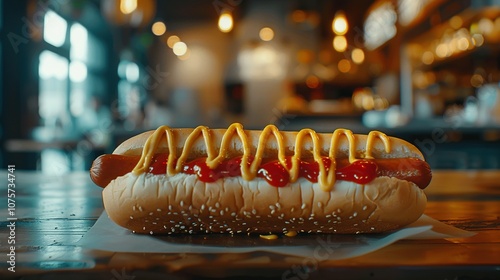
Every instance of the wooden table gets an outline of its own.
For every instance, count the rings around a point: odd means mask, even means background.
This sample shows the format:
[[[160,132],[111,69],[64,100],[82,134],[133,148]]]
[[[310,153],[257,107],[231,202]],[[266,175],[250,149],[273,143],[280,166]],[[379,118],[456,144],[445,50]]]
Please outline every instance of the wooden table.
[[[337,261],[315,262],[301,258],[260,252],[243,254],[166,254],[118,253],[80,248],[76,243],[92,226],[102,212],[101,189],[93,185],[86,173],[74,173],[61,176],[49,176],[31,172],[14,171],[16,188],[14,220],[8,220],[7,187],[8,171],[0,172],[2,178],[0,211],[2,219],[0,230],[1,266],[0,279],[20,278],[27,279],[130,279],[164,279],[166,273],[172,279],[184,279],[222,277],[231,277],[239,279],[265,276],[281,279],[315,279],[335,276],[350,279],[368,278],[373,279],[403,278],[412,279],[500,279],[500,171],[435,171],[432,183],[426,190],[429,199],[426,214],[443,222],[465,230],[478,232],[474,237],[460,239],[416,240],[402,240],[375,252],[355,258]],[[13,233],[15,241],[16,273],[8,272],[10,251],[9,238]],[[15,231],[8,227],[15,221]]]

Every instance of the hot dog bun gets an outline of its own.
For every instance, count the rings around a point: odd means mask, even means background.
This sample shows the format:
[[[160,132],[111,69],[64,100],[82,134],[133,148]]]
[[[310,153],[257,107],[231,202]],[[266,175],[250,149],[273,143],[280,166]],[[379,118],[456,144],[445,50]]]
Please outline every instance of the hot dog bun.
[[[281,188],[271,186],[262,178],[245,179],[241,177],[224,177],[212,182],[203,182],[197,176],[180,173],[165,175],[155,175],[145,172],[130,172],[111,181],[103,191],[103,201],[109,217],[119,225],[138,233],[160,234],[181,233],[258,233],[262,234],[296,232],[349,233],[383,232],[400,228],[418,219],[424,211],[426,200],[424,192],[413,183],[408,181],[386,176],[378,177],[366,184],[337,180],[328,192],[319,184],[300,178]],[[388,143],[381,139],[370,143],[367,135],[353,134],[352,142],[347,136],[339,137],[334,154],[334,158],[347,158],[354,152],[356,158],[365,158],[368,154],[374,158],[424,158],[420,151],[413,145],[401,139],[384,136]],[[249,149],[253,155],[260,145],[264,145],[264,157],[279,157],[279,144],[277,139],[281,137],[287,156],[297,153],[297,132],[279,132],[276,137],[271,134],[264,143],[259,139],[262,131],[245,131]],[[223,149],[228,157],[241,155],[246,149],[237,133],[232,134],[229,144],[221,147],[226,129],[209,130],[211,142],[218,154]],[[305,137],[298,148],[301,152],[301,157],[314,157],[313,149],[318,145],[321,153],[328,155],[332,141],[332,134],[313,133],[320,141],[314,142],[310,136]],[[155,132],[147,132],[126,140],[114,150],[114,154],[127,155],[139,155],[145,151],[144,145]],[[183,153],[187,139],[193,134],[194,129],[170,129],[176,155]],[[207,156],[207,143],[201,135],[188,149],[189,158]],[[160,141],[154,149],[156,153],[170,153],[167,141]]]
[[[317,183],[312,183],[303,178],[283,188],[271,187],[264,179],[258,178],[253,181],[247,181],[239,177],[221,179],[213,183],[205,183],[197,179],[195,175],[178,174],[172,177],[147,174],[136,175],[129,173],[110,183],[103,191],[104,204],[111,219],[119,225],[139,233],[159,234],[170,233],[203,233],[207,232],[238,233],[254,232],[264,234],[294,231],[301,232],[348,233],[382,232],[396,229],[415,221],[422,215],[426,202],[424,191],[407,181],[386,177],[378,177],[369,184],[361,185],[346,181],[337,181],[332,191],[326,194]]]

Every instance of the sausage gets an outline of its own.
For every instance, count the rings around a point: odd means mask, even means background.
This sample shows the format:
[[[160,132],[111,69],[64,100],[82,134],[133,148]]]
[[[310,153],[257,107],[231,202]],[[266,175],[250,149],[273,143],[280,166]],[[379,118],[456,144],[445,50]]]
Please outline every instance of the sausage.
[[[423,189],[430,184],[432,176],[430,167],[425,161],[415,158],[387,158],[385,159],[370,159],[369,161],[373,162],[377,165],[376,176],[379,177],[384,176],[397,178],[415,183],[419,188]],[[90,175],[93,182],[97,185],[104,188],[113,180],[118,177],[131,172],[138,162],[141,156],[129,156],[113,154],[104,154],[95,159],[90,170]],[[350,165],[349,161],[346,157],[341,159],[336,159],[337,172],[337,176],[342,175],[342,169]],[[166,154],[158,154],[153,158],[153,162],[157,161],[160,157],[166,157]]]

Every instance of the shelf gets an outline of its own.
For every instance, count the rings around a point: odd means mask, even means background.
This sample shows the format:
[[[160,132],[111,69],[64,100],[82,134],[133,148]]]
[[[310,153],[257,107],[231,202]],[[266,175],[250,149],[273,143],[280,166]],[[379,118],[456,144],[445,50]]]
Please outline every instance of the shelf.
[[[414,67],[414,70],[427,71],[433,71],[435,72],[444,70],[451,69],[456,73],[468,74],[472,74],[475,67],[477,67],[479,63],[495,63],[496,66],[500,62],[498,61],[500,53],[500,44],[485,44],[479,47],[453,55],[447,58],[438,60],[433,63],[429,65],[421,64]]]
[[[500,52],[500,31],[497,26],[492,26],[490,32],[484,34],[478,26],[471,28],[471,26],[486,18],[493,21],[500,17],[500,8],[491,6],[479,9],[467,8],[456,16],[460,24],[452,24],[450,20],[442,21],[439,25],[429,26],[428,30],[419,35],[407,40],[408,54],[415,70],[432,71],[438,71],[444,68],[449,68],[459,72],[462,70],[471,73],[470,70],[477,66],[478,60],[492,58],[494,63],[498,64],[498,55]],[[447,44],[445,48],[450,47],[450,43],[454,37],[457,41],[465,37],[471,45],[471,33],[480,34],[485,42],[476,47],[467,47],[467,49],[462,51],[453,51],[454,53],[448,57],[442,58],[437,57],[436,53],[436,49],[439,44]],[[423,53],[430,50],[435,56],[432,63],[428,65],[424,64],[421,60]],[[459,46],[455,45],[456,49]]]

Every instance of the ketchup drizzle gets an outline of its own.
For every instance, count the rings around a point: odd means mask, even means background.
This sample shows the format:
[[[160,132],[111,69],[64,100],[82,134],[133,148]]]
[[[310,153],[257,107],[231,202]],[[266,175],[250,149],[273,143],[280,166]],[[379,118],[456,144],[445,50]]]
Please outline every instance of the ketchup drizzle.
[[[216,169],[209,168],[206,163],[206,158],[199,158],[183,164],[182,172],[186,174],[197,175],[200,180],[204,182],[215,182],[220,178],[241,176],[241,172],[240,168],[242,161],[242,157],[235,157],[221,162]],[[371,182],[377,175],[377,165],[374,161],[362,159],[336,170],[336,179],[341,180],[350,181],[361,184],[365,184]],[[271,185],[277,187],[285,187],[289,182],[289,174],[286,168],[282,166],[278,160],[274,160],[262,163],[257,172],[257,176],[264,179]],[[299,160],[299,177],[302,177],[314,183],[318,182],[319,168],[319,164],[314,161]],[[168,158],[168,154],[158,154],[153,158],[152,163],[149,168],[149,172],[156,175],[165,174]],[[327,157],[322,158],[325,167],[325,171],[328,172],[331,164],[331,159]],[[291,166],[291,157],[286,157],[286,164],[288,168]],[[253,160],[251,157],[246,164],[249,166]]]

